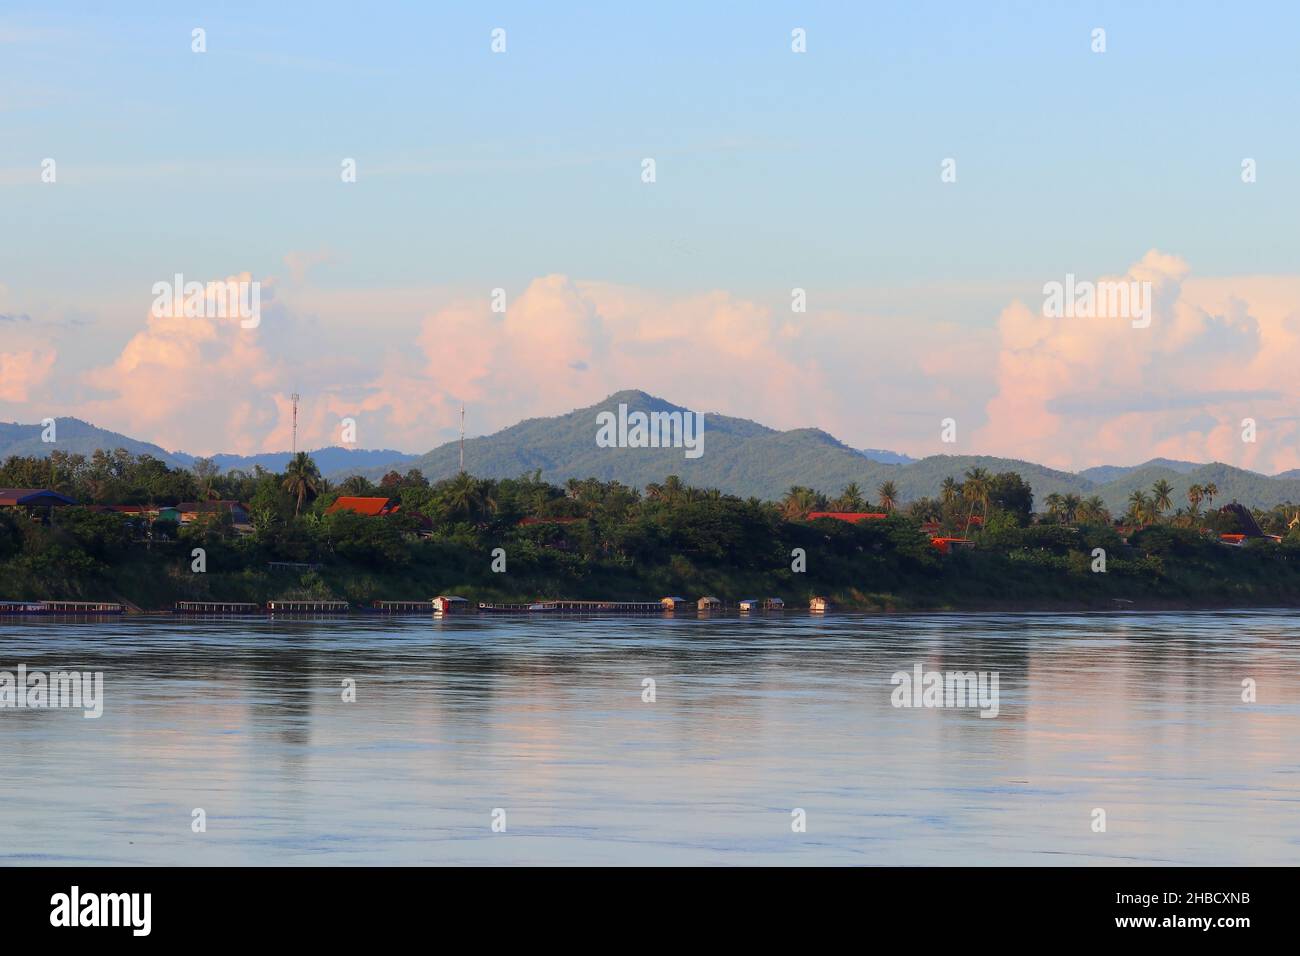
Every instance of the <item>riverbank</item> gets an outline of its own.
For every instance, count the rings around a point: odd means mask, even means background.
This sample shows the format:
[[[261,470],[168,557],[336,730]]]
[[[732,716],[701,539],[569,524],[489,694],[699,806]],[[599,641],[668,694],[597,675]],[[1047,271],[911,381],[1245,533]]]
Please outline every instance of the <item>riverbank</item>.
[[[807,611],[812,596],[827,597],[837,609],[877,612],[1179,610],[1300,606],[1300,562],[1282,549],[1219,549],[1201,557],[1146,554],[1113,557],[1105,572],[1095,572],[1066,556],[1054,561],[1046,553],[976,550],[920,562],[906,557],[856,556],[851,559],[819,562],[811,555],[805,572],[783,569],[760,572],[687,561],[679,557],[662,564],[571,563],[558,569],[520,560],[503,572],[492,572],[492,553],[454,547],[431,550],[421,566],[400,568],[336,561],[309,570],[217,567],[197,574],[176,550],[157,549],[108,564],[55,575],[27,571],[0,576],[0,600],[73,600],[122,602],[130,612],[168,612],[180,601],[245,602],[263,607],[272,600],[345,601],[358,608],[380,601],[426,601],[438,594],[458,594],[472,603],[525,603],[542,600],[656,601],[669,594],[685,597],[693,610],[696,599],[707,594],[733,605],[743,598],[781,597],[791,610]]]

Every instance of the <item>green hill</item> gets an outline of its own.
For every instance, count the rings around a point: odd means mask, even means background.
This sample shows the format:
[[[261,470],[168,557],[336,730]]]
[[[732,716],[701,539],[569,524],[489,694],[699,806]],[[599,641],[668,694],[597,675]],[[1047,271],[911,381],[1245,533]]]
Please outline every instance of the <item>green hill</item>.
[[[739,495],[776,500],[792,485],[808,485],[833,494],[854,481],[872,498],[880,482],[894,480],[904,500],[938,493],[944,477],[959,477],[967,468],[982,467],[992,472],[1018,471],[1039,494],[1091,492],[1093,485],[1085,479],[1028,462],[987,456],[933,456],[906,464],[878,463],[818,428],[777,431],[749,420],[705,413],[704,455],[687,460],[682,449],[601,448],[596,445],[597,414],[625,404],[633,411],[686,411],[681,407],[639,391],[621,391],[592,406],[560,416],[527,420],[489,436],[465,440],[465,469],[481,477],[505,478],[540,469],[542,479],[561,484],[568,479],[594,477],[642,487],[674,473],[692,485],[714,487]],[[459,469],[459,442],[450,442],[402,466],[419,469],[430,481],[453,476]],[[389,469],[385,466],[360,471],[374,480]],[[330,475],[337,480],[349,472]]]

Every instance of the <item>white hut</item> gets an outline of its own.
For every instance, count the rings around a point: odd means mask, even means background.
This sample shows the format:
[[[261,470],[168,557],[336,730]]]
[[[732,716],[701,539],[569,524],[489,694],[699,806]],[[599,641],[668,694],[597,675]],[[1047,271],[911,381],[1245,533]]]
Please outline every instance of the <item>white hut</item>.
[[[831,604],[828,598],[820,596],[813,596],[810,601],[810,610],[814,612],[825,612],[830,608]]]
[[[721,610],[723,605],[721,600],[712,596],[705,596],[698,599],[697,604],[697,610],[704,611]]]

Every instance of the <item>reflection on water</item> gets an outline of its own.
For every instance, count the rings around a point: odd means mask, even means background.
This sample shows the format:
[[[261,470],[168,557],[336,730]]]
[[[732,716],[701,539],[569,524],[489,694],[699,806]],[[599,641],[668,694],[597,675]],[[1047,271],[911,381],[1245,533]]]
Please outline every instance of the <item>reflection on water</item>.
[[[0,670],[103,670],[104,717],[87,721],[75,710],[0,710],[0,862],[121,864],[630,863],[1032,864],[1036,863],[1295,864],[1300,860],[1300,624],[1287,612],[1083,615],[814,616],[788,612],[754,619],[355,619],[344,621],[193,621],[133,618],[93,623],[0,621]],[[983,720],[976,709],[895,709],[890,675],[919,664],[926,670],[998,671],[999,716]],[[792,809],[807,811],[807,833],[791,832]],[[191,832],[192,809],[204,808],[208,832]],[[1256,681],[1258,702],[1242,703],[1242,680]],[[491,831],[493,808],[506,810],[506,833]],[[1106,810],[1106,833],[1092,832],[1093,808]],[[644,678],[655,680],[655,702],[642,702]],[[347,678],[356,681],[356,702],[342,700]]]

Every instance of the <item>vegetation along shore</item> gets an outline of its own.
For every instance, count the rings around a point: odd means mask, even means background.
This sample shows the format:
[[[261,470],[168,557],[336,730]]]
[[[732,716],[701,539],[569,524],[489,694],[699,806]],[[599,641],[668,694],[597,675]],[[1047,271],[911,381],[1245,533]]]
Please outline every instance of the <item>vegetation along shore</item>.
[[[457,594],[476,602],[526,602],[546,599],[644,601],[667,595],[742,597],[780,595],[793,609],[822,594],[841,608],[882,610],[1156,608],[1300,605],[1300,519],[1292,506],[1252,510],[1215,500],[1217,488],[1194,486],[1179,503],[1163,481],[1133,494],[1125,514],[1111,515],[1100,500],[1052,493],[1035,509],[1032,489],[1017,473],[973,469],[947,479],[939,496],[901,502],[892,481],[868,492],[851,484],[832,496],[799,485],[774,502],[690,487],[673,476],[639,489],[589,478],[556,486],[533,474],[503,481],[460,475],[430,484],[417,470],[329,483],[305,453],[290,461],[285,471],[222,471],[201,458],[188,468],[121,451],[10,458],[0,468],[0,600],[113,600],[141,610],[164,610],[181,601],[341,600],[356,604]]]

